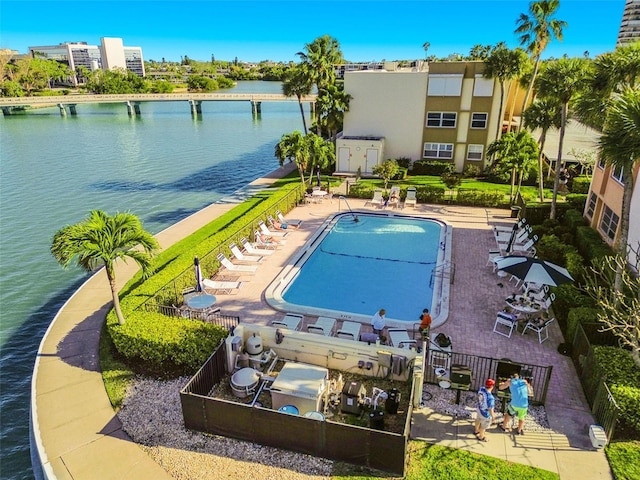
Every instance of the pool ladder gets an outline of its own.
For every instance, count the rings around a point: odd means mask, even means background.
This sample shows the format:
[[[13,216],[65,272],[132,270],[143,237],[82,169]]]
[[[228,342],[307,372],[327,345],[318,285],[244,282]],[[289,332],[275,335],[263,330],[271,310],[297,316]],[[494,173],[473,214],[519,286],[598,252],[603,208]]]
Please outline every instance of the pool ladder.
[[[357,216],[353,211],[350,206],[346,198],[346,197],[341,195],[340,197],[339,195],[339,201],[344,200],[345,203],[355,222],[358,222],[359,220]]]
[[[448,261],[440,265],[439,265],[432,271],[430,281],[430,288],[433,288],[435,278],[440,276],[443,280],[448,277],[451,284],[455,283],[454,282],[455,272],[455,265],[451,262]]]

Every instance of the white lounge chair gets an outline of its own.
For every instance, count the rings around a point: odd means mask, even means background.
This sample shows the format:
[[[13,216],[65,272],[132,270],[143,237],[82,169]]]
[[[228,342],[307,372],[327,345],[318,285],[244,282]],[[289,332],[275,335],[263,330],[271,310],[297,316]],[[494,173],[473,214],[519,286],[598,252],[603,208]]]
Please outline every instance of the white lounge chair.
[[[409,206],[409,205],[415,207],[417,203],[416,192],[416,188],[414,187],[408,187],[406,197],[404,203],[404,207]]]
[[[384,204],[383,194],[382,189],[375,189],[374,191],[373,198],[365,203],[365,205],[368,204],[382,208]]]
[[[338,329],[336,333],[336,337],[356,341],[358,341],[360,334],[361,324],[356,322],[344,321],[340,329]]]
[[[259,227],[261,232],[266,235],[281,237],[285,237],[290,232],[277,231],[273,231],[268,228],[264,222],[264,221],[260,220],[258,224]]]
[[[282,328],[290,330],[299,331],[304,317],[300,314],[287,313],[281,320],[276,320],[272,321],[271,325],[278,328]]]
[[[389,207],[394,208],[398,208],[400,200],[400,187],[395,185],[391,187],[389,194],[389,199],[387,205]]]
[[[312,333],[321,334],[326,336],[330,336],[333,332],[336,323],[336,319],[328,317],[319,317],[315,323],[307,326],[307,332]]]
[[[297,228],[299,227],[293,225],[286,222],[276,221],[271,215],[267,215],[267,219],[269,223],[271,231],[285,231],[289,228]],[[281,224],[278,226],[275,224],[277,223]]]
[[[275,244],[273,248],[259,248],[254,244],[250,242],[243,236],[240,241],[243,247],[245,252],[250,255],[257,255],[261,256],[272,255],[275,249]]]
[[[256,241],[256,245],[262,248],[276,249],[278,246],[286,244],[286,240],[278,238],[279,239],[267,240],[274,237],[271,235],[266,235],[258,230],[257,229],[254,233]]]
[[[236,259],[241,262],[252,263],[256,263],[260,262],[265,258],[262,256],[258,256],[246,255],[240,251],[238,247],[234,242],[229,245],[230,250]]]
[[[257,266],[251,265],[237,265],[232,263],[224,254],[220,253],[217,257],[223,267],[228,270],[234,272],[250,274],[254,274],[257,270]]]
[[[518,254],[535,256],[536,250],[534,246],[537,241],[539,236],[535,235],[526,242],[527,243],[521,244],[514,244],[511,249],[508,253],[511,255],[520,255]]]
[[[417,349],[417,341],[410,338],[406,329],[394,328],[389,328],[387,331],[389,336],[390,342],[392,346],[399,348]]]
[[[285,219],[280,210],[276,210],[276,215],[281,223],[290,225],[298,227],[300,227],[302,223],[302,220],[292,219]]]
[[[206,292],[230,294],[236,290],[240,288],[243,282],[239,281],[219,281],[208,279],[203,279],[202,284]]]
[[[524,227],[517,230],[515,234],[514,241],[516,242],[523,243],[527,241],[530,237],[532,233],[532,228],[528,225]],[[503,232],[494,230],[494,236],[499,244],[502,243],[508,243],[510,239],[513,232]]]
[[[513,230],[515,228],[519,230],[525,227],[527,223],[526,218],[519,219],[515,224],[510,226],[502,225],[494,225],[493,228],[494,233],[506,233],[510,234]]]

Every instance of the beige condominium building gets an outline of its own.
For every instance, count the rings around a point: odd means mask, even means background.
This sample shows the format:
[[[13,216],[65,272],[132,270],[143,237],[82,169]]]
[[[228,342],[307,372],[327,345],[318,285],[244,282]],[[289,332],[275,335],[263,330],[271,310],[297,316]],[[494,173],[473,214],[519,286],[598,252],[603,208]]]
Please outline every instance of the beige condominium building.
[[[605,242],[613,246],[618,238],[620,229],[620,223],[625,179],[632,173],[634,180],[634,188],[629,215],[629,226],[628,245],[632,248],[628,256],[629,264],[636,266],[635,254],[633,250],[640,248],[640,196],[638,182],[640,163],[636,162],[634,172],[626,172],[620,167],[616,168],[604,165],[603,161],[599,161],[594,171],[590,189],[584,213],[585,217],[593,228],[599,232]]]
[[[344,76],[345,92],[352,96],[349,109],[345,114],[343,133],[336,141],[337,174],[354,174],[360,168],[361,174],[370,174],[373,167],[387,159],[434,160],[454,163],[456,171],[462,172],[468,164],[482,168],[487,164],[486,149],[496,139],[499,132],[513,122],[515,98],[522,98],[509,92],[510,84],[506,85],[502,113],[500,109],[501,89],[498,80],[483,77],[484,63],[480,61],[433,62],[404,70],[395,68],[393,64],[386,64],[384,69],[346,72]]]

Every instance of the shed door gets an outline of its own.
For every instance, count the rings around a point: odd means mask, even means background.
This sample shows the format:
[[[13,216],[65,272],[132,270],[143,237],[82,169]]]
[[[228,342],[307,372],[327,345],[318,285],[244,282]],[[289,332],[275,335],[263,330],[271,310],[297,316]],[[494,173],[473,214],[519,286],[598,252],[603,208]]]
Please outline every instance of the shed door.
[[[349,172],[350,148],[348,147],[339,147],[338,154],[338,163],[337,170],[340,172]]]
[[[369,147],[366,151],[366,167],[365,171],[368,173],[372,173],[372,169],[378,164],[379,152],[377,149],[369,149]]]

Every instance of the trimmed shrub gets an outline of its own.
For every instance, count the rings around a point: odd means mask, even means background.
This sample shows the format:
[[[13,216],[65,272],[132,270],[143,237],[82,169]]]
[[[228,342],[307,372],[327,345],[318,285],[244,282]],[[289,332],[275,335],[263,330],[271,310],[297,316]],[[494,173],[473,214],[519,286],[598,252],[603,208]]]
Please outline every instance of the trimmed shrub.
[[[562,224],[566,226],[573,232],[580,226],[585,226],[587,222],[582,215],[581,210],[573,209],[568,209],[564,214],[561,220]]]
[[[591,178],[587,176],[577,176],[572,179],[572,184],[571,189],[573,194],[588,194],[591,182]]]
[[[568,194],[565,198],[566,201],[572,208],[583,212],[588,198],[586,194],[581,194],[571,193],[573,194]]]
[[[568,314],[565,338],[568,342],[573,342],[576,331],[578,325],[583,325],[589,323],[598,323],[598,313],[600,312],[597,308],[585,307],[577,307],[570,310]],[[587,335],[587,336],[591,344],[591,338]]]
[[[396,161],[398,165],[406,170],[410,169],[411,165],[411,159],[406,157],[401,157],[396,159]]]
[[[445,189],[441,187],[427,186],[419,186],[416,190],[416,198],[419,203],[443,203],[445,195]],[[402,199],[406,197],[406,190],[405,188],[401,195]]]
[[[563,334],[567,335],[567,325],[569,313],[572,309],[582,307],[597,308],[593,299],[580,290],[573,283],[561,285],[552,289],[556,296],[553,306],[553,311]],[[571,340],[571,337],[564,337],[568,340]]]
[[[598,232],[587,226],[581,226],[576,228],[575,239],[576,246],[581,255],[586,259],[588,263],[591,263],[593,259],[615,254],[611,247],[604,242]]]
[[[500,192],[489,192],[481,190],[471,189],[457,189],[456,204],[465,205],[495,207],[500,207],[507,208],[509,205],[509,201],[507,196]]]
[[[412,168],[412,174],[416,175],[420,175],[439,176],[443,173],[454,169],[454,164],[447,162],[443,162],[423,160],[418,160],[413,163]]]

